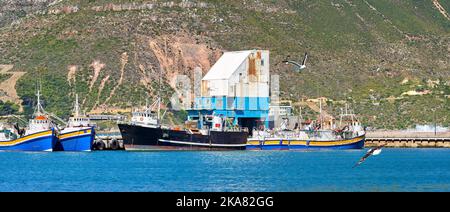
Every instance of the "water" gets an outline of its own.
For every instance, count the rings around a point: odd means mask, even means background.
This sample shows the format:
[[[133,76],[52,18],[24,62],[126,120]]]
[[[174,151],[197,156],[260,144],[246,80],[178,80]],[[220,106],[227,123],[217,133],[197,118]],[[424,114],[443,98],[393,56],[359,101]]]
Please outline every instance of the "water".
[[[370,157],[358,168],[351,168],[367,150],[307,152],[279,151],[198,152],[129,152],[121,151],[111,152],[69,153],[62,152],[44,153],[0,152],[0,191],[450,191],[450,149],[383,149],[380,155]]]

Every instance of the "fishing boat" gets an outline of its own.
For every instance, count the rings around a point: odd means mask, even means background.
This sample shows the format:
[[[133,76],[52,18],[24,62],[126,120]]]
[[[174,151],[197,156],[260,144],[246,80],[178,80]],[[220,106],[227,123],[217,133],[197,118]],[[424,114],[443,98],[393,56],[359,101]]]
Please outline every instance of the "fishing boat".
[[[325,124],[320,119],[315,121],[307,122],[306,127],[297,127],[292,130],[287,129],[279,130],[254,130],[252,137],[248,139],[247,148],[249,150],[299,150],[342,149],[361,149],[364,147],[365,137],[365,131],[354,114],[345,112],[345,114],[341,114],[339,125],[342,128],[336,127],[333,129],[324,129]]]
[[[199,129],[195,126],[198,126],[197,121],[190,122],[189,120],[184,128],[172,128],[163,130],[162,138],[159,141],[161,145],[167,149],[183,149],[206,150],[245,150],[248,136],[248,130],[231,124],[231,121],[225,117],[218,115],[212,115],[204,118],[205,125]]]
[[[13,151],[52,151],[57,139],[53,125],[52,121],[50,120],[48,116],[45,112],[40,102],[40,92],[38,89],[37,96],[37,103],[34,114],[33,113],[33,118],[29,120],[28,126],[24,129],[20,128],[18,124],[14,125],[14,127],[8,127],[3,124],[0,128],[0,150]]]
[[[119,123],[118,126],[121,133],[123,139],[123,143],[126,150],[142,150],[154,148],[155,146],[159,146],[159,140],[162,136],[163,127],[159,123],[159,119],[147,104],[144,110],[136,110],[132,112],[131,122],[127,123]]]
[[[163,118],[167,110],[161,115],[161,97],[160,93],[162,84],[162,75],[160,71],[159,76],[159,88],[157,91],[157,98],[150,107],[147,102],[144,110],[137,110],[132,113],[131,121],[127,123],[120,123],[118,124],[122,137],[124,146],[126,150],[240,150],[245,149],[248,136],[248,130],[244,128],[240,128],[235,126],[226,125],[226,118],[217,116],[208,117],[204,119],[196,124],[186,122],[184,127],[167,126],[162,124]]]
[[[58,137],[58,142],[56,143],[55,150],[58,151],[91,151],[93,142],[95,137],[95,129],[89,118],[85,115],[81,113],[78,101],[78,95],[76,95],[73,112],[72,116],[70,117],[66,127],[60,130]]]
[[[248,134],[248,130],[227,124],[225,117],[215,116],[205,118],[205,122],[209,123],[202,128],[198,128],[196,123],[186,122],[185,127],[169,127],[161,124],[160,112],[154,112],[148,107],[142,111],[136,111],[132,113],[131,122],[118,124],[123,139],[124,145],[126,150],[242,150],[246,148]]]

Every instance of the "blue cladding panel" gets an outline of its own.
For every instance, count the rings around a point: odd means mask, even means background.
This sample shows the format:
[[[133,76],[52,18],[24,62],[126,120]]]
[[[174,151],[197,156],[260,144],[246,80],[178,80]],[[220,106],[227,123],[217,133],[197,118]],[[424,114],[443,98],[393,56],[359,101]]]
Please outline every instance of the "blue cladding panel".
[[[215,109],[218,110],[225,110],[226,108],[226,97],[216,97],[215,100],[216,98],[215,105]]]
[[[199,97],[195,98],[195,103],[194,108],[199,110],[203,109],[210,110],[269,110],[269,97],[226,97],[222,96],[220,97]]]
[[[250,101],[249,98],[245,97],[244,98],[244,103],[245,101],[244,106],[244,110],[250,110],[250,103],[249,105]]]
[[[205,115],[210,115],[214,114],[219,115],[221,114],[228,117],[247,118],[264,118],[268,120],[268,111],[261,111],[256,110],[252,111],[238,110],[188,110],[188,116],[193,117],[198,117],[198,113]]]

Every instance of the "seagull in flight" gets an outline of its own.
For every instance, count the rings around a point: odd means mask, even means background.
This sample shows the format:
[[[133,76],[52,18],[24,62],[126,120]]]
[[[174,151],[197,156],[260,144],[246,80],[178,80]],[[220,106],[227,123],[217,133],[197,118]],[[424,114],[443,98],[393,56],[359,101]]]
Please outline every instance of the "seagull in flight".
[[[306,61],[308,57],[308,56],[307,52],[306,52],[303,59],[302,63],[300,64],[294,61],[290,60],[286,60],[282,61],[284,63],[288,65],[288,64],[292,64],[292,65],[296,66],[295,72],[299,72],[304,69],[306,68]]]
[[[381,153],[382,147],[383,147],[387,144],[383,144],[381,145],[380,145],[374,148],[369,149],[368,151],[353,167],[354,169],[357,165],[358,166],[364,162],[367,158],[373,155],[377,155]]]

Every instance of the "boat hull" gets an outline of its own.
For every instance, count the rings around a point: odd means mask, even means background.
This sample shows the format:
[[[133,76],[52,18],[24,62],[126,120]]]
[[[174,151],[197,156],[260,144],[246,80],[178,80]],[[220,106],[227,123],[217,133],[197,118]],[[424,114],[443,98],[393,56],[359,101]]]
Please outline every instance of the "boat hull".
[[[58,142],[57,142],[55,147],[55,151],[91,151],[92,149],[93,142],[95,137],[95,131],[93,127],[86,129],[82,129],[65,133],[61,133],[58,137]]]
[[[241,131],[210,131],[210,135],[192,134],[185,131],[167,130],[163,132],[163,138],[159,140],[160,144],[164,148],[168,149],[197,150],[245,150],[248,133]]]
[[[364,135],[349,139],[326,141],[303,140],[299,140],[282,138],[277,139],[273,138],[263,140],[253,139],[249,139],[247,143],[247,149],[250,150],[316,150],[339,149],[343,150],[348,149],[360,149],[364,148],[365,139],[365,135]]]
[[[0,142],[0,151],[52,151],[57,139],[53,130],[45,131],[28,135],[11,141],[5,142]]]
[[[159,141],[162,137],[162,129],[158,127],[145,127],[137,125],[119,124],[118,126],[122,136],[123,142],[125,149],[143,149],[148,148],[152,146],[158,145]]]
[[[160,150],[242,150],[246,148],[246,144],[248,133],[246,132],[221,132],[211,131],[209,135],[193,134],[183,130],[164,129],[157,127],[146,127],[135,125],[119,124],[119,128],[121,132],[124,144],[126,150],[133,151]]]

